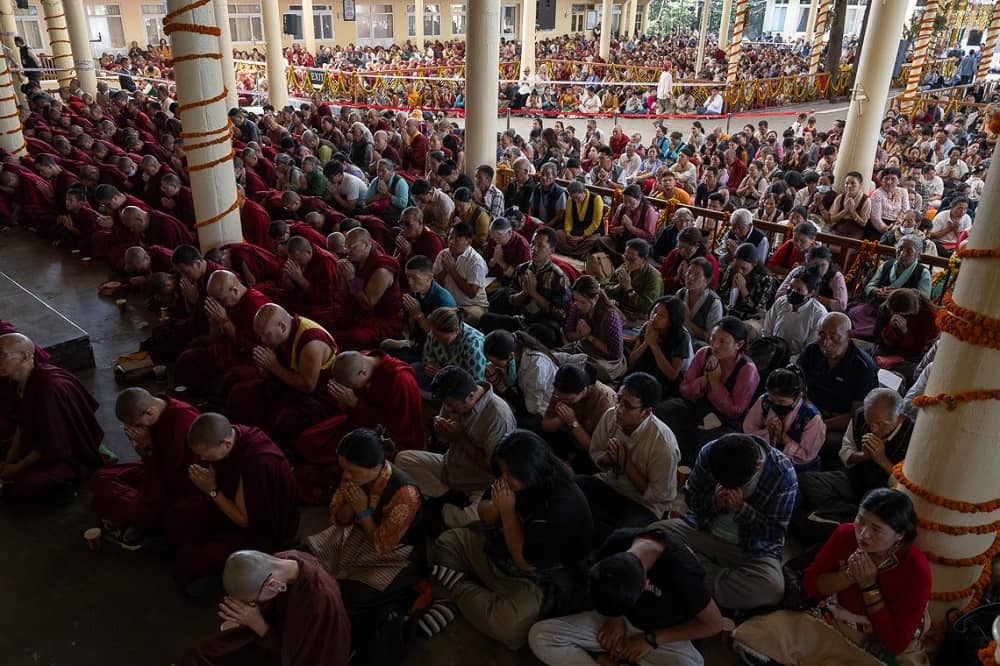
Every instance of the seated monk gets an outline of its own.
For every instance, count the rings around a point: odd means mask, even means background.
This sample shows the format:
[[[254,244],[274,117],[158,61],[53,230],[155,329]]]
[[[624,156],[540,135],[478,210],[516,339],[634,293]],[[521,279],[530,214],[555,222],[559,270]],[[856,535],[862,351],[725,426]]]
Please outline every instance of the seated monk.
[[[223,585],[227,595],[219,606],[219,618],[239,626],[231,629],[220,630],[196,643],[181,660],[181,666],[213,666],[263,664],[280,664],[284,666],[347,666],[351,649],[351,628],[337,581],[309,554],[294,550],[279,552],[273,556],[253,550],[240,550],[227,558],[223,572]]]
[[[63,209],[55,218],[56,227],[53,231],[54,237],[61,248],[72,251],[77,250],[81,257],[94,257],[94,233],[99,229],[98,220],[100,216],[88,203],[86,189],[82,186],[74,186],[68,190],[63,200]]]
[[[17,425],[14,419],[14,408],[17,397],[17,387],[14,381],[8,377],[0,376],[0,442],[9,441]],[[34,350],[34,361],[36,365],[49,362],[51,358],[50,354],[42,348],[35,345]],[[0,336],[18,332],[15,326],[8,322],[0,320]]]
[[[236,273],[248,287],[258,287],[268,285],[272,286],[277,284],[282,274],[282,264],[275,255],[259,246],[245,242],[243,243],[232,243],[224,246],[218,250],[216,256],[212,252],[208,253],[209,258],[214,258],[222,265]]]
[[[1,496],[17,499],[31,499],[87,476],[102,463],[99,451],[104,433],[95,416],[98,404],[73,375],[58,367],[35,361],[35,344],[21,333],[0,334],[0,377],[11,381],[16,389],[11,417],[16,426],[0,466]]]
[[[242,187],[238,187],[240,202],[240,212],[242,232],[246,242],[262,247],[267,247],[269,243],[269,229],[271,222],[270,216],[260,204],[248,198]]]
[[[313,245],[303,237],[293,236],[287,242],[288,257],[283,266],[283,276],[278,285],[285,291],[284,300],[292,310],[312,319],[329,329],[333,328],[337,322],[341,313],[340,273],[337,268],[337,262],[330,253]]]
[[[377,350],[366,355],[355,351],[345,351],[338,355],[333,367],[333,379],[328,382],[326,389],[343,413],[310,427],[296,439],[296,451],[311,464],[331,465],[337,462],[336,444],[346,434],[357,428],[384,427],[385,435],[396,443],[399,450],[424,449],[424,428],[423,403],[413,369],[409,364]]]
[[[104,536],[128,550],[135,550],[142,547],[146,529],[159,527],[168,508],[181,499],[196,497],[196,490],[188,478],[188,468],[195,460],[187,444],[187,434],[199,411],[189,404],[165,395],[152,395],[143,388],[131,387],[119,393],[115,405],[115,412],[141,460],[114,465],[97,471],[91,479],[92,509],[102,520]]]
[[[173,268],[172,260],[173,250],[159,245],[154,245],[147,248],[136,246],[131,247],[124,253],[124,269],[129,278],[129,285],[138,288],[144,287],[151,273],[171,272]]]
[[[173,173],[168,173],[163,176],[159,184],[159,190],[157,194],[159,206],[165,211],[172,215],[190,228],[194,228],[196,217],[191,188],[184,186],[178,175]],[[150,203],[157,203],[151,199]]]
[[[303,220],[311,213],[319,213],[323,219],[323,226],[325,231],[332,231],[345,216],[317,196],[304,196],[292,191],[281,192],[280,197],[269,197],[266,203],[274,218],[291,218]]]
[[[141,245],[162,245],[169,248],[174,248],[183,244],[194,244],[194,237],[190,230],[178,219],[170,215],[157,211],[145,211],[137,207],[129,206],[122,211],[122,222],[126,229],[141,240]]]
[[[338,231],[329,234],[326,239],[326,249],[332,254],[339,259],[346,259],[348,254],[345,234]]]
[[[264,248],[281,258],[289,239],[296,236],[304,237],[317,247],[326,248],[326,238],[320,232],[303,222],[294,222],[282,220],[276,220],[271,222],[268,230],[270,241]]]
[[[305,317],[293,316],[280,306],[272,303],[262,306],[254,317],[254,331],[264,345],[253,348],[252,359],[261,376],[235,384],[228,397],[228,411],[237,421],[264,426],[280,444],[291,445],[295,437],[309,426],[332,416],[335,408],[325,392],[337,350],[336,342],[322,326]]]
[[[243,285],[235,274],[227,270],[217,270],[212,273],[208,280],[204,310],[209,323],[209,332],[207,336],[199,337],[178,357],[174,376],[176,384],[185,386],[192,395],[218,392],[226,383],[233,381],[244,373],[234,372],[232,377],[226,376],[237,366],[252,366],[252,351],[257,340],[253,326],[254,318],[259,309],[271,301],[269,297],[256,290]]]
[[[178,504],[167,514],[165,530],[169,539],[177,546],[173,573],[179,585],[186,585],[201,577],[219,574],[230,553],[249,547],[271,553],[286,549],[295,541],[299,525],[299,512],[296,502],[294,482],[287,459],[265,432],[255,428],[233,424],[221,414],[206,412],[195,419],[188,433],[187,444],[201,463],[189,466],[188,476],[202,496]]]
[[[343,296],[345,307],[351,314],[349,324],[331,332],[344,349],[363,349],[377,346],[385,339],[399,337],[402,333],[402,311],[399,278],[400,269],[398,261],[374,246],[370,233],[361,227],[347,232],[346,243],[349,253],[347,259],[342,259],[336,263],[347,292]]]

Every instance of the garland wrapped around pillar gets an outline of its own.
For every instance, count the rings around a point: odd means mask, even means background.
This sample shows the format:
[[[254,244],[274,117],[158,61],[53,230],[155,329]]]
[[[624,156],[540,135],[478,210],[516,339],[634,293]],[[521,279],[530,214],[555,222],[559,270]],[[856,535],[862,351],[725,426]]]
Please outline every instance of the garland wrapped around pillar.
[[[14,79],[9,62],[3,49],[0,49],[0,149],[17,158],[27,155],[27,147],[23,135],[23,128],[16,99]]]
[[[733,27],[732,37],[728,49],[728,62],[727,81],[730,85],[737,81],[741,58],[742,37],[748,17],[750,7],[749,0],[737,0],[736,7],[735,23]]]
[[[829,23],[829,18],[833,0],[821,0],[818,9],[818,13],[814,27],[814,31],[811,35],[812,40],[810,48],[809,61],[809,74],[814,76],[818,71],[822,58],[824,39]]]
[[[70,37],[62,0],[43,0],[42,5],[53,61],[53,66],[56,70],[58,84],[60,88],[68,86],[75,76],[75,65]]]

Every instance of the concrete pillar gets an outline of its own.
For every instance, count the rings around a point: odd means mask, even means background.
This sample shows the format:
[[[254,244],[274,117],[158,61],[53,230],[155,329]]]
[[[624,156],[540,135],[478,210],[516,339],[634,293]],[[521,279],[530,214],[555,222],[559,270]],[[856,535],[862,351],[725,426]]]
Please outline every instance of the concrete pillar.
[[[535,60],[536,14],[537,7],[536,0],[522,0],[521,49],[520,70],[523,74],[529,67],[533,73],[536,73]]]
[[[68,86],[74,76],[74,60],[67,22],[63,7],[62,0],[43,0],[42,5],[53,61],[53,67],[57,70],[56,75],[59,87]]]
[[[603,0],[602,9],[601,29],[599,47],[599,55],[605,61],[609,61],[613,10],[613,0]]]
[[[700,73],[703,67],[706,44],[712,5],[712,0],[704,0],[700,25],[696,57],[695,75],[695,79],[700,79]]]
[[[467,0],[467,39],[468,49],[466,55],[466,106],[465,171],[470,177],[474,176],[475,169],[482,164],[496,165],[496,139],[498,104],[497,73],[499,69],[500,5],[499,0]]]
[[[886,57],[885,53],[894,53],[901,36],[906,14],[906,2],[876,2],[872,4],[867,33],[856,69],[857,76],[835,170],[835,182],[839,186],[848,172],[857,171],[865,176],[866,184],[870,183],[885,101],[889,91],[894,61]]]
[[[0,51],[0,148],[17,158],[27,155],[27,147],[23,135],[23,130],[15,94],[15,86],[10,64],[1,48]]]
[[[822,58],[824,39],[829,23],[831,8],[832,10],[833,0],[820,0],[817,13],[816,21],[812,32],[807,32],[807,38],[811,39],[809,66],[809,73],[812,75],[817,74]]]
[[[819,0],[811,0],[805,33],[804,35],[804,39],[807,43],[811,41],[815,31],[816,20],[819,4]]]
[[[629,0],[624,0],[622,7],[620,18],[619,33],[620,38],[624,40],[628,37],[631,32],[630,27],[630,19],[632,15],[632,7],[633,3]]]
[[[742,38],[749,12],[750,7],[749,0],[736,0],[736,13],[731,40],[728,46],[728,59],[727,82],[733,83],[737,80],[738,76],[741,54],[741,46]]]
[[[226,102],[227,107],[231,109],[239,106],[238,86],[236,76],[229,20],[228,0],[212,0],[216,23],[220,30],[219,42],[222,56],[221,63],[223,75],[223,82],[227,89]]]
[[[976,82],[984,82],[989,72],[990,64],[995,53],[1000,39],[1000,12],[997,8],[997,4],[994,4],[991,11],[991,18],[987,29],[987,33],[984,37],[981,53],[981,58],[975,78]]]
[[[77,78],[83,91],[92,95],[97,95],[97,82],[96,67],[91,47],[89,25],[82,0],[63,0],[66,22],[68,30]]]
[[[18,33],[16,24],[14,0],[0,0],[0,39],[6,52],[8,63],[15,68],[19,68],[21,64],[20,59],[20,53],[15,45],[14,40]]]
[[[415,30],[414,43],[421,52],[421,56],[425,55],[423,52],[425,45],[424,22],[424,14],[425,10],[423,0],[414,0],[415,22]]]
[[[901,101],[901,109],[908,114],[912,110],[916,95],[919,90],[920,83],[926,64],[929,60],[930,44],[939,7],[939,0],[927,0],[925,5],[918,32],[913,48],[913,54],[908,73],[906,86]]]
[[[204,252],[228,243],[243,241],[233,161],[234,153],[231,142],[231,133],[221,61],[220,44],[221,31],[216,22],[216,12],[211,3],[191,4],[189,0],[167,0],[168,15],[163,18],[164,32],[170,36],[176,76],[178,111],[182,125],[195,211],[199,245]]]
[[[726,49],[729,37],[729,31],[731,19],[732,4],[732,0],[723,0],[719,33],[718,46],[721,49]]]
[[[304,45],[305,49],[315,57],[318,53],[315,35],[314,19],[313,4],[312,0],[302,0],[302,29]]]
[[[268,93],[271,104],[279,110],[288,104],[287,63],[282,52],[282,35],[281,16],[277,0],[261,0],[264,37],[268,47],[266,51],[266,75],[268,83]]]
[[[917,544],[930,558],[933,580],[930,615],[937,622],[943,621],[949,608],[969,610],[989,580],[991,559],[988,553],[997,536],[996,522],[1000,517],[996,508],[998,463],[996,434],[1000,428],[1000,408],[995,400],[1000,353],[995,345],[995,320],[1000,317],[1000,292],[983,286],[997,283],[1000,264],[995,256],[980,258],[965,257],[943,324],[940,342],[924,397],[915,402],[921,409],[902,469],[901,486],[910,490],[925,489],[929,494],[911,492],[921,524]],[[991,169],[969,238],[969,249],[988,251],[1000,247],[1000,170]],[[977,344],[954,326],[961,322],[981,333],[986,342]],[[949,401],[947,397],[970,391],[989,392],[971,401]],[[980,329],[972,324],[978,316],[988,320]],[[1000,148],[994,149],[994,164],[1000,156]],[[968,533],[972,527],[980,527],[981,533]],[[946,601],[949,592],[959,598]]]

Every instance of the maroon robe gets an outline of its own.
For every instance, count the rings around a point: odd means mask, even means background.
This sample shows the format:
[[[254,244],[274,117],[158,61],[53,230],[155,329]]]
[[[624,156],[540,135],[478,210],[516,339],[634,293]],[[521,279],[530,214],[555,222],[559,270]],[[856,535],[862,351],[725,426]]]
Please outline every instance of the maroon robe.
[[[328,465],[337,464],[336,446],[342,437],[357,428],[373,428],[379,425],[384,426],[386,436],[392,439],[398,450],[423,449],[425,428],[423,402],[412,366],[381,351],[373,351],[370,355],[381,359],[374,369],[369,384],[358,396],[358,404],[348,413],[339,415],[310,427],[297,438],[295,449],[308,463]]]
[[[328,330],[335,328],[342,311],[341,277],[337,267],[337,259],[327,251],[314,246],[312,256],[309,262],[302,270],[304,278],[309,282],[309,287],[303,290],[289,280],[287,285],[283,283],[288,289],[286,300],[291,310],[317,322]]]
[[[172,197],[168,197],[160,190],[155,197],[151,196],[151,205],[164,210],[178,219],[190,228],[193,228],[196,222],[196,215],[193,202],[193,195],[191,189],[186,186],[182,186],[176,196]],[[168,208],[162,204],[164,199],[170,199],[174,204],[174,208]]]
[[[155,210],[149,213],[149,224],[143,235],[144,245],[162,245],[172,249],[183,244],[195,245],[195,238],[191,231],[179,220],[171,215]]]
[[[232,243],[225,247],[229,250],[231,270],[239,276],[246,285],[255,287],[263,283],[275,284],[280,280],[282,273],[282,264],[274,254],[255,244],[246,243]],[[253,276],[252,280],[248,279],[248,274]]]
[[[235,384],[229,394],[227,404],[227,414],[237,422],[259,425],[267,429],[278,443],[288,448],[299,434],[308,427],[333,415],[336,411],[336,406],[328,394],[327,385],[332,376],[332,359],[329,366],[321,370],[313,391],[309,395],[293,390],[284,383],[272,377],[255,377]],[[302,352],[308,343],[318,340],[324,342],[335,355],[337,344],[329,333],[321,327],[305,327],[302,317],[296,316],[292,320],[291,330],[287,342],[275,350],[279,363],[287,368],[298,367]]]
[[[263,248],[267,248],[273,244],[269,235],[269,230],[271,219],[266,210],[259,204],[249,199],[244,200],[240,210],[242,232],[245,241]]]
[[[187,441],[187,435],[191,425],[200,413],[194,406],[165,395],[157,395],[166,402],[166,407],[155,424],[149,428],[151,439],[151,453],[140,461],[123,463],[102,469],[95,473],[90,482],[92,496],[91,509],[98,515],[118,527],[154,525],[159,524],[168,507],[181,500],[197,498],[198,491],[188,478],[188,467],[196,461]]]
[[[266,194],[269,188],[263,179],[255,172],[249,169],[245,169],[246,174],[243,186],[245,194],[247,198],[256,201]]]
[[[150,273],[163,272],[173,272],[174,268],[172,262],[173,249],[160,245],[153,245],[147,248],[147,252],[150,257]]]
[[[166,536],[177,546],[173,574],[178,583],[185,585],[201,577],[220,574],[228,556],[236,550],[253,549],[271,553],[291,547],[296,539],[300,519],[293,476],[286,457],[265,432],[257,428],[235,424],[236,439],[228,455],[220,461],[200,464],[214,469],[218,491],[231,501],[235,500],[239,485],[243,485],[248,527],[239,527],[203,492],[196,499],[181,501],[169,509],[164,519]]]
[[[16,385],[7,378],[0,378],[0,444],[11,437],[16,426],[13,416],[17,395]],[[35,345],[34,358],[35,364],[49,363],[51,357],[47,351]],[[0,320],[0,336],[19,332],[15,326],[8,322]]]
[[[530,260],[531,255],[529,242],[520,234],[514,233],[506,244],[502,246],[502,251],[505,263],[515,267]],[[490,238],[487,243],[484,250],[483,255],[488,264],[494,254],[497,242]],[[492,277],[503,278],[502,271],[497,267],[490,267],[488,275]],[[506,283],[508,280],[502,278],[502,282]]]
[[[351,641],[350,620],[344,607],[338,583],[313,556],[300,551],[275,552],[276,557],[297,561],[299,565],[299,577],[288,585],[288,591],[260,605],[260,611],[271,630],[262,638],[252,630],[244,627],[214,633],[198,642],[182,657],[181,666],[348,666]]]
[[[252,351],[258,340],[252,325],[259,308],[272,301],[269,297],[251,287],[237,304],[227,309],[228,315],[233,324],[237,336],[236,341],[226,336],[202,336],[192,341],[191,346],[179,355],[175,368],[175,384],[186,386],[193,395],[202,395],[208,392],[219,392],[228,382],[233,383],[237,380],[228,376],[228,372],[239,366],[252,366]]]
[[[107,252],[106,241],[108,235],[105,231],[102,235],[98,222],[100,214],[85,204],[77,212],[62,211],[58,214],[69,216],[75,231],[72,231],[61,225],[53,226],[53,236],[64,250],[79,250],[81,257],[105,256]],[[97,238],[104,238],[104,245],[101,245]]]
[[[95,416],[99,404],[71,373],[52,365],[42,363],[36,365],[29,376],[22,396],[15,398],[13,413],[21,439],[21,455],[25,456],[34,451],[41,455],[39,460],[5,483],[3,493],[8,496],[24,499],[35,497],[58,485],[86,478],[102,464],[99,449],[104,433]]]
[[[277,184],[277,172],[272,160],[262,156],[254,167],[247,167],[247,172],[252,171],[262,179],[268,188],[275,188]]]
[[[290,236],[300,236],[306,238],[315,247],[325,252],[327,251],[326,238],[322,233],[304,222],[295,222],[289,225],[289,230]]]
[[[356,268],[356,277],[350,287],[350,292],[365,290],[369,281],[379,269],[388,270],[392,275],[392,282],[371,310],[364,309],[351,293],[345,296],[345,310],[350,313],[349,321],[345,318],[341,327],[334,329],[331,333],[343,349],[366,349],[378,346],[384,340],[402,337],[402,307],[399,281],[400,267],[397,259],[380,251],[373,246],[366,260],[361,266]]]

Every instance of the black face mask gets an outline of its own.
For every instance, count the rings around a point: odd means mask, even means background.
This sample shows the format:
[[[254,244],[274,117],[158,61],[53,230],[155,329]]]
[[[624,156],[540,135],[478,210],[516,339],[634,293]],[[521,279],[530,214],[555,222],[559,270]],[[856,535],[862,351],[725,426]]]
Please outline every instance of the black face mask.
[[[788,303],[793,306],[799,306],[803,304],[806,299],[806,295],[799,292],[793,291],[789,291],[786,295]]]
[[[772,403],[770,406],[770,410],[774,413],[780,417],[784,418],[786,416],[794,409],[795,405],[779,405]]]

